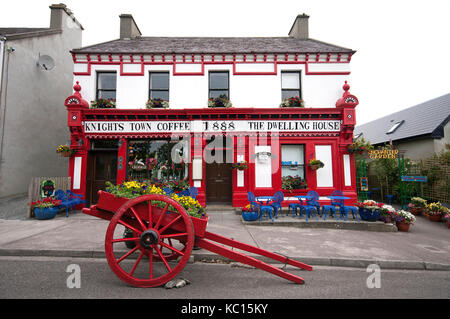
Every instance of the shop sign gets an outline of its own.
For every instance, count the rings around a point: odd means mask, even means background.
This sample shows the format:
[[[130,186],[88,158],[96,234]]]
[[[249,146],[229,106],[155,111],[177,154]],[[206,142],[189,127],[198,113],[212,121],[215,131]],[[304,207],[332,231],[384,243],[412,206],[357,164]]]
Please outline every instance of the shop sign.
[[[310,120],[288,121],[276,121],[272,120],[264,121],[260,120],[254,121],[247,121],[237,120],[235,121],[85,121],[84,124],[85,133],[162,133],[169,132],[177,133],[200,132],[286,132],[290,131],[301,132],[340,132],[340,120]]]
[[[398,149],[382,149],[380,150],[370,150],[369,153],[369,158],[374,159],[393,159],[397,158],[399,151]]]
[[[427,176],[401,176],[401,181],[410,182],[427,182]]]

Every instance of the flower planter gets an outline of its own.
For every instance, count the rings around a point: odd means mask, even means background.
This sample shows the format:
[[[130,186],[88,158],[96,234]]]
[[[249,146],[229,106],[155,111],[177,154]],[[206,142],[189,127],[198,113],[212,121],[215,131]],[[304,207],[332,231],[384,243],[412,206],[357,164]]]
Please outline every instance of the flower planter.
[[[448,228],[450,228],[450,220],[446,220],[446,225],[447,223]]]
[[[436,222],[440,222],[442,218],[442,215],[440,214],[428,214],[428,219],[431,221]]]
[[[377,221],[380,217],[380,211],[378,210],[373,210],[365,208],[359,208],[359,214],[362,220],[367,221]]]
[[[421,215],[423,213],[424,209],[425,208],[419,208],[412,206],[414,207],[410,207],[410,212],[415,215]]]
[[[310,168],[315,171],[315,170],[319,170],[317,169],[321,168],[320,165],[309,165]]]
[[[258,212],[248,212],[242,211],[242,218],[246,221],[253,221],[257,220],[259,216]]]
[[[70,157],[71,156],[71,152],[61,152],[61,156],[64,157]]]
[[[398,231],[408,232],[411,224],[402,222],[396,222],[396,225],[398,229]]]
[[[55,217],[58,211],[58,208],[56,207],[42,208],[35,207],[33,213],[34,211],[35,218],[39,220],[44,220],[51,219]]]
[[[124,204],[130,200],[130,199],[123,197],[117,197],[110,193],[103,191],[99,191],[99,200],[96,206],[96,208],[114,213]],[[200,237],[204,237],[209,216],[207,214],[205,218],[199,218],[190,216],[194,228],[195,236]],[[181,221],[175,223],[171,225],[171,229],[178,231],[185,231],[185,226]],[[166,224],[170,223],[171,220],[175,218],[175,214],[167,213],[167,217],[163,218],[163,223]],[[135,209],[140,213],[142,209],[142,215],[145,216],[148,214],[148,208],[142,206]],[[155,213],[156,218],[158,218],[162,211],[162,208],[155,207],[154,205],[152,209]]]

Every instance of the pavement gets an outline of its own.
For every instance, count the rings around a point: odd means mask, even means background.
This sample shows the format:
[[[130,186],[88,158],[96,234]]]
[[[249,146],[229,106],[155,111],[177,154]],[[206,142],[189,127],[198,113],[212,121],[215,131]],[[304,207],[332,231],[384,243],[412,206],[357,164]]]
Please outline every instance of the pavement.
[[[385,225],[381,222],[357,222],[352,220],[335,222],[332,218],[326,222],[313,220],[307,221],[293,218],[283,213],[273,222],[244,222],[239,214],[227,208],[208,210],[210,217],[206,230],[268,251],[275,252],[314,266],[359,267],[366,267],[370,264],[377,264],[384,269],[396,269],[437,270],[450,271],[450,230],[445,223],[432,222],[422,216],[418,216],[415,224],[410,227],[410,232],[399,232],[394,225]],[[66,217],[64,212],[59,213],[54,219],[46,220],[26,219],[26,198],[17,198],[0,202],[0,256],[30,256],[98,258],[105,258],[104,243],[108,222],[76,211]],[[202,249],[192,251],[190,262],[231,262],[223,257]],[[272,260],[257,255],[258,259],[271,263]]]

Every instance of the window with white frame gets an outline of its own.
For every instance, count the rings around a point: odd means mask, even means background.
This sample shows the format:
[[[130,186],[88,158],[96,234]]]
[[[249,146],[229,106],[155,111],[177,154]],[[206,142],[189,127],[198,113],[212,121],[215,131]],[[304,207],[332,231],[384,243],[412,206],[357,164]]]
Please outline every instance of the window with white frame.
[[[297,97],[301,98],[301,81],[300,72],[298,71],[283,71],[282,70],[281,75],[282,100],[284,100],[293,97]]]

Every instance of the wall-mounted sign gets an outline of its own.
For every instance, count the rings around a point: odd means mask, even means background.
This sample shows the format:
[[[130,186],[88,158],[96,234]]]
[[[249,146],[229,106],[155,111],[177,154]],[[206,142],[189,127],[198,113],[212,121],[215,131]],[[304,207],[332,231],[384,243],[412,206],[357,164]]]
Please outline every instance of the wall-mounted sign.
[[[43,180],[41,184],[41,198],[46,198],[51,197],[54,195],[55,189],[55,181],[51,180]]]
[[[366,177],[361,177],[360,180],[360,187],[361,191],[367,191],[369,190],[368,183],[368,178]]]
[[[380,150],[370,150],[369,153],[369,158],[374,159],[389,159],[389,158],[393,159],[397,157],[399,152],[399,150],[397,149],[384,149]]]
[[[401,181],[412,182],[427,182],[427,176],[401,176]]]
[[[247,121],[237,120],[235,121],[85,121],[83,124],[86,133],[152,133],[169,132],[177,133],[200,132],[286,132],[290,131],[295,132],[339,132],[341,128],[339,120],[322,120],[275,121],[271,120],[265,121],[260,120],[256,121]]]

